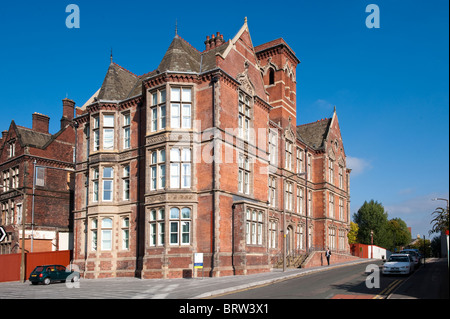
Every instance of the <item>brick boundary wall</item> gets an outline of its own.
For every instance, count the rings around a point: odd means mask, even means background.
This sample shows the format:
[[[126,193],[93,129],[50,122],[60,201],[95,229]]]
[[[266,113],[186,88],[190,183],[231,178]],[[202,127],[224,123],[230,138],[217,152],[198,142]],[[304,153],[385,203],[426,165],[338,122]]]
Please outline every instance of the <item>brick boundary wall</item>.
[[[308,257],[304,263],[303,262],[302,268],[309,268],[327,265],[327,261],[325,255],[325,251],[316,251],[309,255]],[[330,258],[330,265],[338,263],[361,259],[358,257],[347,254],[333,253],[332,251],[332,254]]]

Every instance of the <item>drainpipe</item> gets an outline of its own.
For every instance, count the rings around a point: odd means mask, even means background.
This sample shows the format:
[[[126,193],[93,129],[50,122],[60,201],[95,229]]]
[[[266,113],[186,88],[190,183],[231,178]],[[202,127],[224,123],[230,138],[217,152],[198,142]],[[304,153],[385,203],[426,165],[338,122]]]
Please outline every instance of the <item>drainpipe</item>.
[[[215,159],[216,151],[215,136],[216,122],[215,91],[216,85],[215,85],[218,81],[218,77],[214,76],[211,81],[212,85],[212,115],[213,137],[213,146],[212,153],[213,151],[212,158],[213,162],[212,169],[212,220],[213,224],[212,231],[212,246],[211,267],[210,276],[213,277],[213,272],[215,265],[214,261],[216,256],[216,241],[215,237],[216,233],[215,229],[216,227],[216,207],[215,209],[216,201],[216,180],[215,182],[216,174],[216,163]]]

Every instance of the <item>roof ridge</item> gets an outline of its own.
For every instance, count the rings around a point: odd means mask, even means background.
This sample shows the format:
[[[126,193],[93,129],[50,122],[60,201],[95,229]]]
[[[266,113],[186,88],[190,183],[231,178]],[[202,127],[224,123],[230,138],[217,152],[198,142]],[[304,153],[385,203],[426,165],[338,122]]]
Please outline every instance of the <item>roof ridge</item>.
[[[324,121],[327,121],[331,119],[328,118],[323,118],[325,119],[316,120],[318,121],[302,124],[296,126],[298,127],[308,125],[313,124]]]
[[[186,40],[179,35],[178,34],[174,37],[177,37],[181,39],[182,40],[192,48],[198,52],[200,55],[201,53],[201,52]]]
[[[138,75],[137,75],[132,72],[121,66],[115,62],[113,62],[111,63],[117,66],[123,70],[127,72],[136,77],[138,77]]]

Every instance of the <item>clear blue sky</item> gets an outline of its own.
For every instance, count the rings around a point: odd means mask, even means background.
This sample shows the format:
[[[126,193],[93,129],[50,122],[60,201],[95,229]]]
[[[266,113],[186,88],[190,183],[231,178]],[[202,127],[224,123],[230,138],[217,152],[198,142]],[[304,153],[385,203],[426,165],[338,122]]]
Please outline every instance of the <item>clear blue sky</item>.
[[[81,0],[25,1],[3,1],[0,6],[0,106],[1,110],[0,129],[7,130],[12,119],[19,125],[31,127],[31,113],[38,112],[51,116],[50,133],[58,132],[61,115],[61,100],[67,96],[81,106],[101,85],[109,64],[110,51],[113,47],[115,62],[139,75],[155,70],[173,38],[177,19],[179,34],[199,50],[203,50],[206,36],[220,31],[226,40],[233,38],[247,18],[254,46],[282,37],[290,45],[302,62],[297,70],[298,125],[330,116],[336,106],[349,165],[353,168],[351,183],[351,213],[356,212],[365,200],[377,200],[383,204],[390,218],[399,217],[406,221],[413,234],[428,234],[432,211],[446,202],[433,202],[430,198],[449,196],[449,28],[447,0],[343,0],[262,2],[258,1],[127,1]],[[366,5],[376,3],[380,10],[380,29],[366,28]],[[80,29],[66,28],[66,6],[72,3],[80,7]]]

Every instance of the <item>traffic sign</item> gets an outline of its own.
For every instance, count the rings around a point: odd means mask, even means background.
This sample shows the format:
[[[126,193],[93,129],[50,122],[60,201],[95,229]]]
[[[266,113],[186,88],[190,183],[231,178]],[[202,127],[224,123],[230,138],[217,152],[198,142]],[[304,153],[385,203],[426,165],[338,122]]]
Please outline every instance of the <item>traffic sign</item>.
[[[2,228],[4,227],[0,227],[0,242],[2,242],[6,237],[6,233],[4,229]]]

